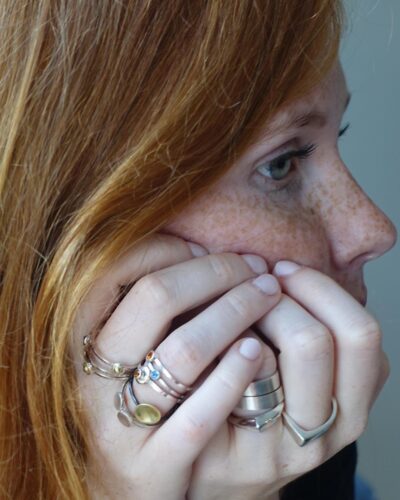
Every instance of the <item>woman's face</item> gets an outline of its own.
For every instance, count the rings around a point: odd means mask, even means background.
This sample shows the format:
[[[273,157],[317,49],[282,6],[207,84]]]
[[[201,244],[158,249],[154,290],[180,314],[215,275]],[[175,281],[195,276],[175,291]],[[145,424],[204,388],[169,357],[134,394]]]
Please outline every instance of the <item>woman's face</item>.
[[[281,112],[266,126],[265,133],[214,187],[188,207],[183,214],[175,218],[164,229],[168,232],[203,245],[211,252],[231,251],[241,253],[255,253],[264,257],[271,268],[279,259],[291,260],[317,269],[331,276],[362,303],[367,298],[362,273],[364,263],[381,255],[394,245],[397,234],[392,223],[366,195],[355,181],[341,159],[337,143],[341,130],[341,120],[349,99],[344,76],[340,64],[336,64],[324,82],[308,96]]]

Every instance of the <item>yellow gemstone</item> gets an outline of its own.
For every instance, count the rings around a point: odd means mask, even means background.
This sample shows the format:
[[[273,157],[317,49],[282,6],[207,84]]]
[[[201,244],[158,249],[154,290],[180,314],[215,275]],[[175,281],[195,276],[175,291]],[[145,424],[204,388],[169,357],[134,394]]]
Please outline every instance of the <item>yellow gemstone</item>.
[[[90,363],[86,361],[83,364],[83,369],[86,374],[89,375],[93,373],[93,365]]]
[[[135,379],[139,378],[141,374],[141,370],[137,368],[134,371],[134,377]]]
[[[153,360],[155,356],[155,352],[153,350],[151,351],[146,355],[146,359],[147,361],[151,361]]]
[[[114,373],[118,375],[122,374],[123,372],[123,368],[121,364],[119,363],[114,363],[112,368]]]
[[[157,407],[146,403],[142,403],[137,406],[135,410],[135,417],[137,421],[143,424],[150,425],[154,425],[159,422],[161,418],[161,414]]]

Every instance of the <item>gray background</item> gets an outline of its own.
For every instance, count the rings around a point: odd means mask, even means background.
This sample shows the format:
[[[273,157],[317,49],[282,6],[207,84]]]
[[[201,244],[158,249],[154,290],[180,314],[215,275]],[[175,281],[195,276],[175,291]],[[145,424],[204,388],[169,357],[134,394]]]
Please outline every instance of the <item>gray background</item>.
[[[349,89],[352,93],[352,102],[343,122],[351,121],[351,126],[341,143],[342,154],[354,176],[367,193],[391,218],[399,231],[400,224],[400,0],[345,0],[348,14],[348,29],[342,44],[342,62],[347,78]],[[359,441],[359,472],[373,485],[379,500],[400,500],[400,396],[399,392],[400,372],[400,316],[399,271],[400,243],[392,251],[381,258],[368,264],[365,268],[369,296],[367,308],[379,319],[384,333],[384,346],[391,363],[391,375],[372,411],[367,431]]]

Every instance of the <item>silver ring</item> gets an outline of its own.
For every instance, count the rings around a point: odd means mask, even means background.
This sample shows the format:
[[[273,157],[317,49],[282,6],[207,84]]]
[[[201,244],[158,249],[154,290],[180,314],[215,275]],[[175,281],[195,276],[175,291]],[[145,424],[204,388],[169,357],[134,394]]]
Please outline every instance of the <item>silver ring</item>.
[[[82,368],[87,375],[93,374],[93,373],[103,378],[110,379],[126,379],[130,377],[137,365],[128,365],[117,362],[111,362],[96,350],[94,346],[94,341],[91,335],[86,335],[83,339],[83,354],[84,360]]]
[[[336,399],[332,396],[332,412],[330,416],[327,421],[320,426],[312,430],[308,431],[299,426],[286,412],[283,412],[283,421],[286,427],[295,441],[299,446],[303,446],[316,439],[320,437],[328,431],[334,422],[336,418],[338,405]]]
[[[236,407],[242,410],[255,411],[259,412],[263,410],[268,410],[274,408],[278,405],[284,401],[284,395],[282,387],[280,387],[274,391],[270,393],[257,396],[250,396],[242,397]]]
[[[237,426],[246,429],[261,431],[260,432],[270,427],[275,423],[276,423],[283,413],[284,404],[283,402],[273,408],[268,410],[268,411],[258,415],[251,418],[247,417],[238,417],[232,414],[228,418],[229,422]]]
[[[148,384],[155,390],[160,393],[165,397],[169,397],[178,401],[182,401],[184,399],[184,395],[192,389],[179,381],[169,372],[163,364],[154,350],[151,350],[146,356],[144,361],[136,367],[133,376],[136,382],[140,384]]]
[[[276,391],[280,386],[280,376],[278,370],[269,377],[262,379],[254,381],[247,387],[243,394],[244,397],[264,395]]]

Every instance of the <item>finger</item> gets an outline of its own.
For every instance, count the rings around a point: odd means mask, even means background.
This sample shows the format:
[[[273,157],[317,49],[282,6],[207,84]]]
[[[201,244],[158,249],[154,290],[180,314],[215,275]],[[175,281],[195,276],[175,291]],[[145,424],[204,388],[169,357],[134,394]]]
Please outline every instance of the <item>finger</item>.
[[[276,305],[280,297],[280,288],[276,279],[270,275],[262,275],[252,280],[246,281],[229,291],[190,321],[171,333],[157,348],[157,354],[168,371],[178,380],[187,386],[191,386],[212,361],[245,330],[249,328],[255,321]],[[156,405],[165,412],[173,405],[173,401],[164,398],[149,385],[137,387],[138,399]]]
[[[254,339],[236,341],[215,369],[196,392],[192,394],[158,431],[150,437],[149,442],[157,451],[166,449],[166,455],[159,458],[168,462],[172,455],[177,466],[193,462],[217,430],[222,426],[237,403],[246,387],[251,381],[259,368],[262,361],[260,342]]]
[[[280,350],[279,358],[279,367],[281,379],[285,394],[285,408],[287,412],[298,424],[307,429],[312,429],[322,424],[329,416],[331,412],[331,400],[333,387],[334,369],[333,340],[330,331],[294,300],[283,294],[279,304],[257,322],[257,326],[264,335]]]
[[[336,365],[335,392],[341,404],[341,412],[351,415],[353,419],[364,419],[370,405],[381,370],[381,334],[379,326],[376,321],[361,304],[331,278],[315,270],[292,263],[281,262],[276,265],[274,273],[279,279],[286,293],[303,306],[332,332],[335,343]]]
[[[102,329],[96,341],[98,348],[110,358],[123,363],[132,364],[132,358],[140,361],[148,351],[159,343],[166,334],[173,318],[218,296],[242,282],[266,270],[266,262],[259,256],[240,256],[236,254],[214,254],[183,262],[167,267],[146,275],[137,282],[120,303]]]
[[[92,330],[94,326],[102,322],[108,315],[119,299],[122,287],[132,284],[148,273],[203,255],[208,253],[202,246],[169,235],[155,234],[139,243],[127,251],[93,284],[82,305],[78,312],[74,329],[80,342],[82,337]]]

